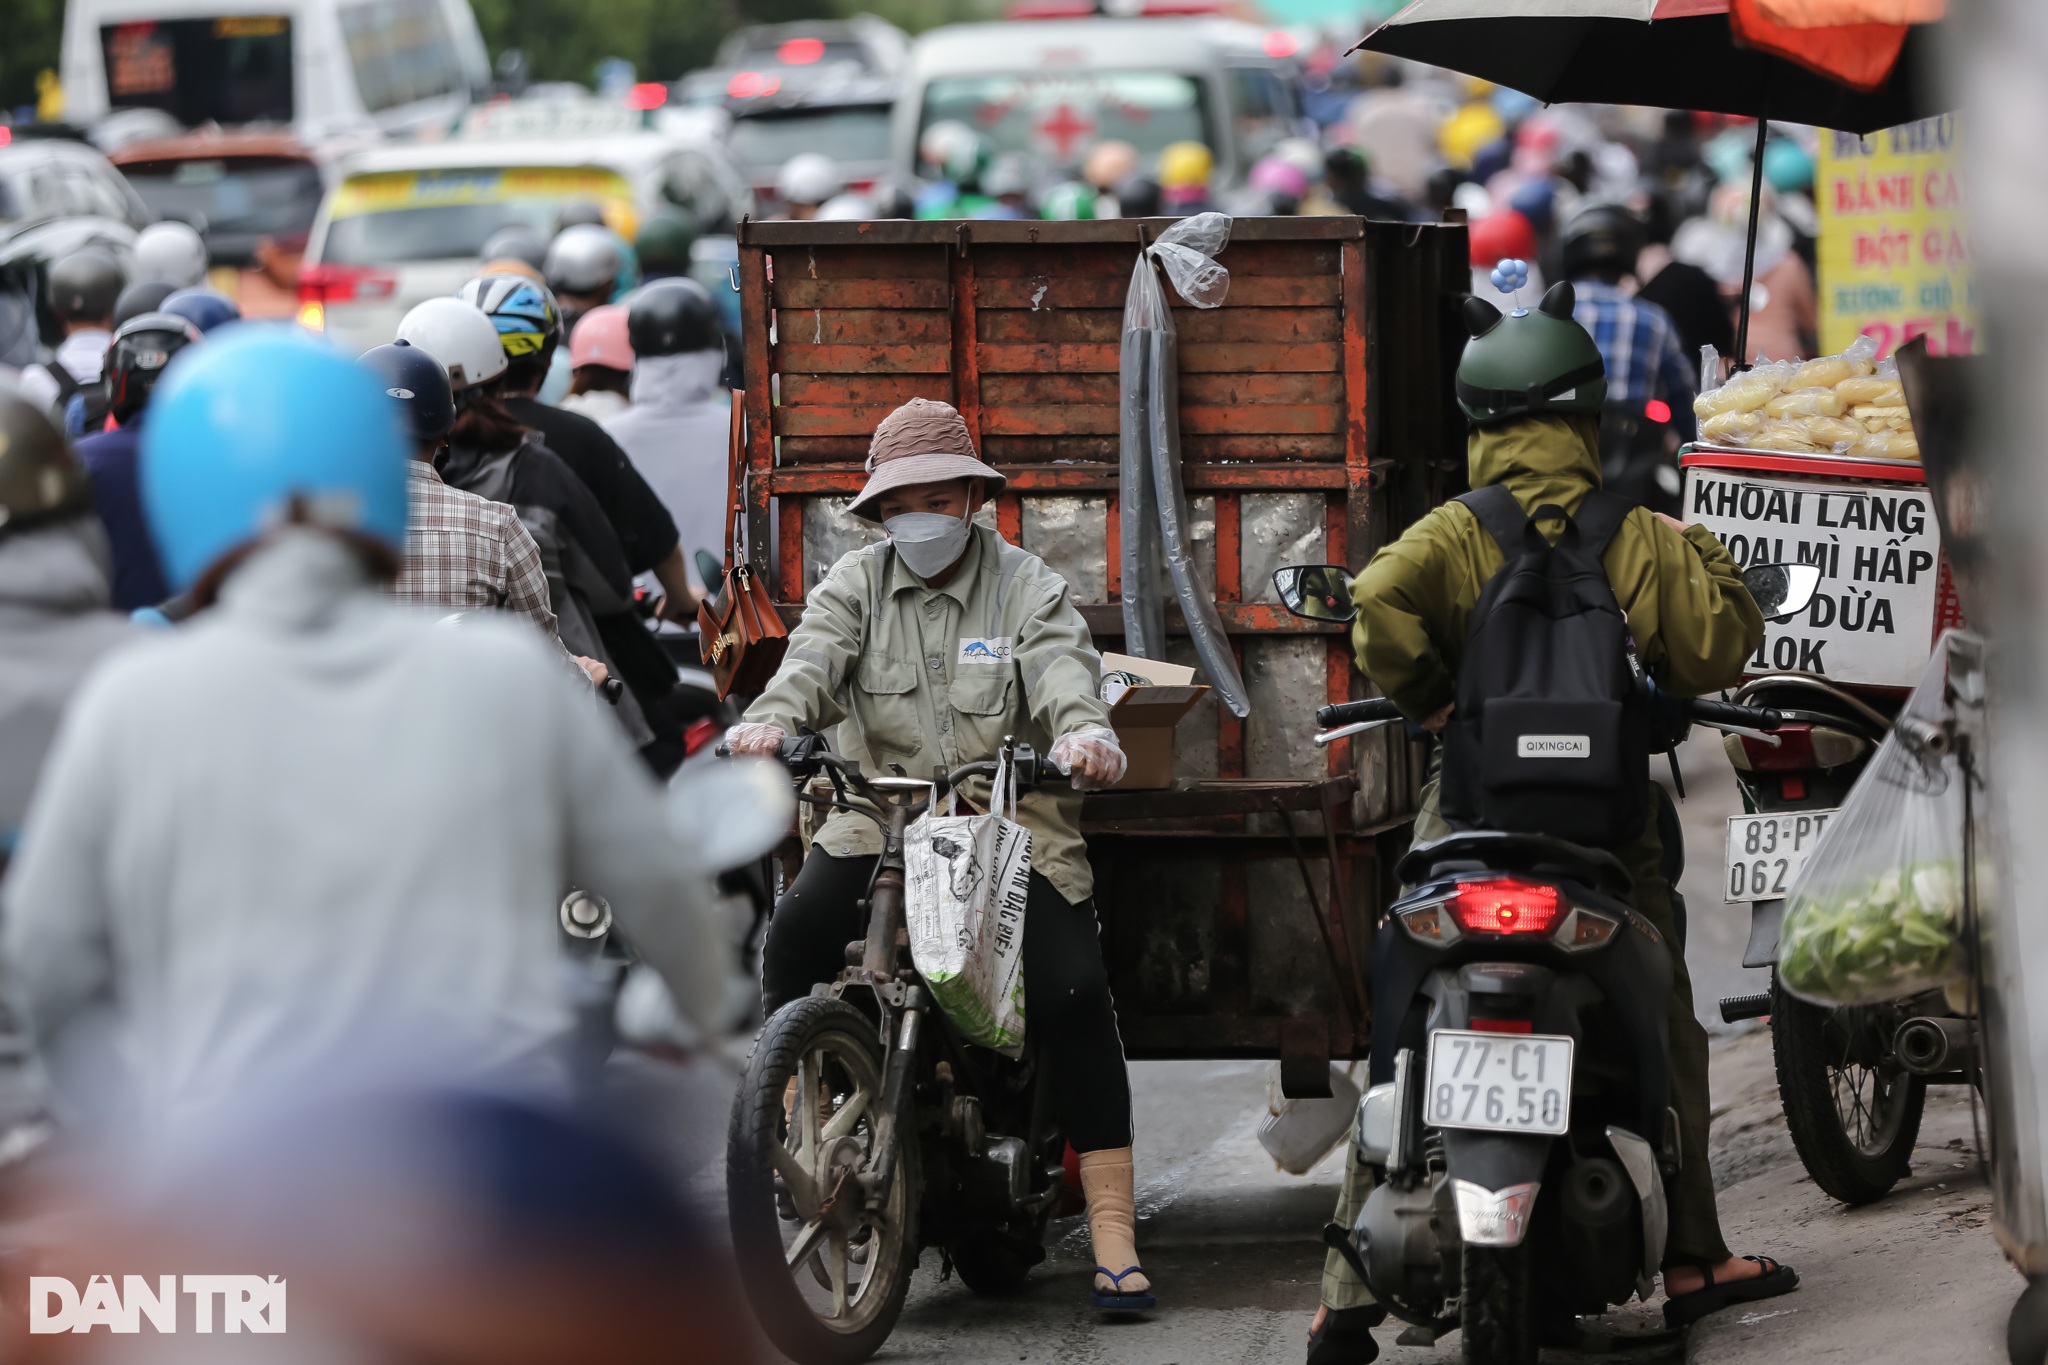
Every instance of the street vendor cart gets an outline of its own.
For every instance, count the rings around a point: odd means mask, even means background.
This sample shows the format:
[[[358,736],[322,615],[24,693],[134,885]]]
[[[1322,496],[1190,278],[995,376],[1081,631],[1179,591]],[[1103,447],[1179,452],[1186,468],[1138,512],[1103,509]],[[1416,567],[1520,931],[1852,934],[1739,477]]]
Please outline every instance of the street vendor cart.
[[[1287,562],[1359,562],[1464,482],[1464,430],[1447,382],[1461,341],[1454,310],[1469,281],[1464,229],[1333,218],[1238,219],[1219,261],[1232,272],[1227,302],[1201,311],[1171,298],[1179,335],[1182,465],[1198,553],[1251,701],[1243,720],[1207,701],[1178,721],[1171,785],[1090,795],[1084,814],[1122,1036],[1131,1058],[1278,1057],[1289,1093],[1327,1094],[1328,1061],[1366,1055],[1370,942],[1415,805],[1422,767],[1419,749],[1385,732],[1319,749],[1311,741],[1316,708],[1363,694],[1341,629],[1290,616],[1272,590],[1272,570]],[[1097,222],[778,222],[741,225],[737,277],[745,329],[744,553],[792,624],[807,592],[842,554],[875,533],[841,512],[861,483],[869,435],[887,412],[916,395],[955,404],[987,460],[1010,480],[994,509],[1000,532],[1063,573],[1102,650],[1120,650],[1119,341],[1132,263],[1167,220]],[[1177,612],[1170,617],[1169,659],[1197,663]]]

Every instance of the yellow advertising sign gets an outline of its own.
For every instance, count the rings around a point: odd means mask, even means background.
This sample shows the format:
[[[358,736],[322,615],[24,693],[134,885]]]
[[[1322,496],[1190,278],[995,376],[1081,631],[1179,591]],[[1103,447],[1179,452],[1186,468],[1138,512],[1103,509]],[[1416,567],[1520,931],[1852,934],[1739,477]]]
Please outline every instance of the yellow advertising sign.
[[[1949,114],[1860,137],[1851,133],[1822,131],[1814,195],[1819,214],[1818,276],[1822,354],[1840,353],[1861,334],[1874,338],[1883,356],[1923,333],[1935,354],[1971,354],[1977,349],[1978,312],[1958,118]]]
[[[371,173],[350,177],[336,190],[331,217],[338,218],[399,209],[459,204],[484,204],[534,200],[557,201],[588,200],[604,204],[609,221],[615,204],[631,215],[631,189],[623,177],[608,169],[585,167],[510,167]]]

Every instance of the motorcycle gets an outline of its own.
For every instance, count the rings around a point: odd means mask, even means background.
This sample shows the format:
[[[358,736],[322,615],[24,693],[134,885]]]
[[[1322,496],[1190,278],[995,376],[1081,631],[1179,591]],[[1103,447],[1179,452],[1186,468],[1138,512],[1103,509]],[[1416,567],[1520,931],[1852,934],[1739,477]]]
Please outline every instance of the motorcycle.
[[[1978,1068],[1968,1001],[1940,990],[1877,1005],[1831,1008],[1796,999],[1779,986],[1774,973],[1770,990],[1720,1001],[1724,1022],[1768,1017],[1781,1100],[1796,1151],[1818,1187],[1851,1206],[1879,1199],[1908,1173],[1928,1084],[1971,1084]],[[1875,693],[1865,696],[1812,673],[1776,672],[1753,679],[1734,694],[1738,705],[1772,707],[1786,718],[1770,744],[1751,736],[1726,736],[1725,747],[1750,814],[1736,821],[1728,861],[1729,899],[1750,899],[1752,920],[1743,966],[1774,966],[1785,907],[1784,893],[1879,746],[1895,727],[1900,699]],[[1899,737],[1920,753],[1938,757],[1948,740],[1938,728],[1909,720]]]
[[[1376,1181],[1354,1227],[1326,1226],[1325,1241],[1344,1256],[1389,1312],[1433,1337],[1457,1327],[1471,1365],[1521,1365],[1535,1360],[1539,1342],[1573,1340],[1577,1319],[1651,1293],[1664,1255],[1669,1213],[1663,1182],[1679,1169],[1678,1118],[1670,1103],[1667,1025],[1672,953],[1655,927],[1626,902],[1631,878],[1613,854],[1538,834],[1469,829],[1409,850],[1395,870],[1406,891],[1390,906],[1375,941],[1371,1086],[1360,1103],[1354,1136],[1357,1156]],[[1334,566],[1289,566],[1274,576],[1284,604],[1309,619],[1346,622],[1354,616],[1348,573]],[[1749,734],[1770,734],[1784,719],[1768,707],[1660,697],[1654,704],[1678,737],[1693,723]],[[1770,617],[1803,611],[1819,573],[1767,565],[1745,576]],[[1390,701],[1376,699],[1328,706],[1317,712],[1319,745],[1401,720]]]
[[[971,763],[924,779],[864,772],[812,734],[786,740],[779,754],[806,801],[847,810],[849,790],[879,810],[885,847],[869,891],[867,936],[847,945],[848,966],[836,980],[778,1008],[762,1029],[735,1100],[726,1150],[729,1223],[743,1284],[766,1334],[799,1365],[846,1365],[872,1357],[893,1331],[922,1248],[933,1245],[970,1290],[988,1295],[1015,1290],[1044,1255],[1044,1231],[1063,1192],[1063,1140],[1032,1044],[1015,1060],[965,1042],[923,984],[906,947],[904,839],[913,820],[967,780],[996,775],[997,761]],[[1028,746],[1005,740],[1004,751],[1022,790],[1056,779]],[[834,795],[816,798],[800,790],[822,774]]]

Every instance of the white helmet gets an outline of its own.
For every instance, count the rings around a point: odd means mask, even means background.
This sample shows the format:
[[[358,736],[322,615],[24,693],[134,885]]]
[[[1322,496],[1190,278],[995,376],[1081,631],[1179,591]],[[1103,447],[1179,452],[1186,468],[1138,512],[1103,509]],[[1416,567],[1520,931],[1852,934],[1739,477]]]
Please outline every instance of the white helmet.
[[[776,195],[788,205],[821,205],[844,190],[844,178],[832,160],[818,153],[802,153],[791,158],[783,165],[776,181]]]
[[[1271,154],[1287,164],[1297,169],[1311,182],[1321,179],[1325,173],[1326,157],[1319,145],[1310,139],[1299,137],[1291,137],[1283,140],[1276,145]]]
[[[477,307],[456,297],[427,299],[409,312],[399,324],[395,339],[420,348],[446,368],[453,389],[459,392],[486,383],[504,373],[509,363],[494,322]]]
[[[863,221],[877,218],[876,205],[866,196],[852,191],[835,195],[818,208],[817,218],[822,221]]]
[[[548,284],[556,293],[587,294],[610,290],[624,269],[624,261],[615,236],[610,229],[595,224],[581,223],[564,228],[551,242],[546,251],[543,269]]]
[[[178,289],[196,286],[204,282],[208,265],[208,254],[203,240],[196,230],[182,221],[162,221],[143,228],[134,245],[135,268],[132,283],[164,283]]]

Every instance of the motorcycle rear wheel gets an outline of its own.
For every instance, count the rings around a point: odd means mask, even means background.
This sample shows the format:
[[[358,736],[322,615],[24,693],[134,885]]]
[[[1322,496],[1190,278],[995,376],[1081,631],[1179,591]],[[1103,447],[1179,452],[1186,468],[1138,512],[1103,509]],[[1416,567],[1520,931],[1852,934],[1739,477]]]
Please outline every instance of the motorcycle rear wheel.
[[[920,1197],[916,1138],[910,1134],[896,1148],[897,1169],[882,1210],[865,1211],[855,1176],[873,1157],[881,1104],[884,1057],[872,1020],[844,1001],[808,996],[789,1003],[767,1020],[735,1100],[728,1140],[727,1169],[729,1224],[742,1281],[764,1331],[780,1350],[801,1365],[854,1365],[871,1357],[887,1340],[901,1312],[917,1256],[915,1214]]]
[[[1778,1085],[1791,1136],[1805,1168],[1823,1192],[1851,1206],[1877,1200],[1908,1174],[1923,1111],[1926,1081],[1905,1071],[1891,1055],[1890,1034],[1904,1018],[1900,1010],[1891,1004],[1830,1009],[1793,998],[1775,982],[1771,1024]]]
[[[1534,1272],[1531,1246],[1527,1243],[1511,1248],[1464,1246],[1462,1255],[1460,1325],[1464,1365],[1537,1365],[1539,1340],[1537,1307],[1533,1288]]]

